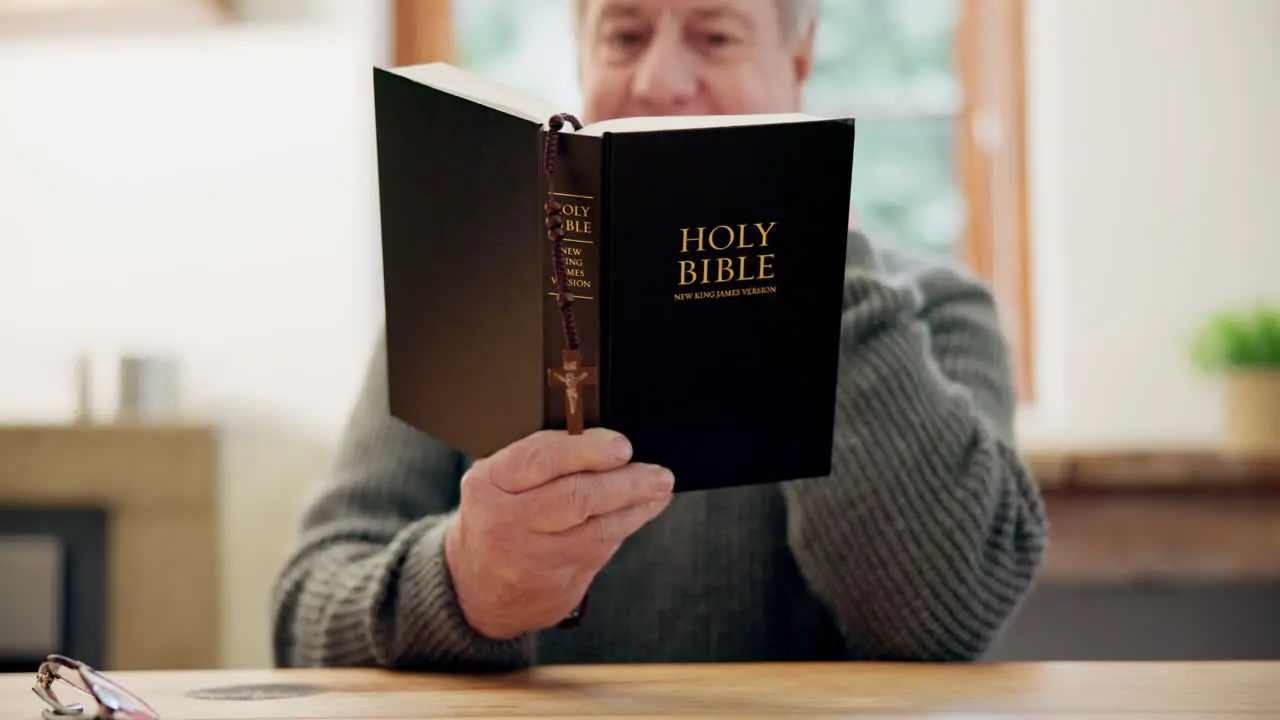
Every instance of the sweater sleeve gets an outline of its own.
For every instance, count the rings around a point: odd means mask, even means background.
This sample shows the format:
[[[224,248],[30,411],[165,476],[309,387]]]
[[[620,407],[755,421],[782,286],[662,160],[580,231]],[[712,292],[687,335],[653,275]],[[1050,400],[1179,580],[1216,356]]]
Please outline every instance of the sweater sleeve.
[[[1039,489],[1013,446],[1014,398],[1008,355],[992,297],[982,285],[948,269],[923,263],[889,272],[879,265],[864,237],[853,236],[845,292],[832,476],[784,483],[789,542],[800,569],[813,591],[830,608],[849,644],[880,660],[965,661],[977,659],[989,648],[1031,587],[1046,543],[1046,524]]]
[[[526,666],[530,663],[531,639],[496,641],[477,634],[466,621],[456,601],[444,555],[444,535],[456,507],[458,483],[467,461],[462,454],[389,416],[384,334],[377,343],[362,387],[333,466],[304,511],[299,542],[276,581],[272,597],[274,662],[279,666],[369,666],[467,671],[500,671]]]

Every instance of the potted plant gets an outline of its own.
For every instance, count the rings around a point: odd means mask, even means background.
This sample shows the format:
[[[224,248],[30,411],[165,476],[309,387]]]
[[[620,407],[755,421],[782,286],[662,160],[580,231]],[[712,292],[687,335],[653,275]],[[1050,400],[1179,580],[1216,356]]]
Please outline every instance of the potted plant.
[[[1260,307],[1250,310],[1224,311],[1212,316],[1199,329],[1193,341],[1192,360],[1201,370],[1222,374],[1225,379],[1225,414],[1224,443],[1228,451],[1240,453],[1280,453],[1280,309]]]

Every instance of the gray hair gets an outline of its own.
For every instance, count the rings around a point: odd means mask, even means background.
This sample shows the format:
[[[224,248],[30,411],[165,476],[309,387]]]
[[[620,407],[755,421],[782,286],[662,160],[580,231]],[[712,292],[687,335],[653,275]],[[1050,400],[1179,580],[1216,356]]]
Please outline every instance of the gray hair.
[[[821,0],[774,0],[778,10],[780,27],[784,40],[791,41],[798,39],[817,19],[820,12]],[[570,17],[575,39],[580,39],[580,29],[586,0],[570,0]]]

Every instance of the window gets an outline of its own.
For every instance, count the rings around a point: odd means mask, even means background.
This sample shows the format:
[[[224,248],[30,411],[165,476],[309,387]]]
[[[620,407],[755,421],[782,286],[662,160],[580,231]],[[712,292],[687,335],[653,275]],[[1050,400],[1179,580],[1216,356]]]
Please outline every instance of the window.
[[[1022,0],[829,0],[824,3],[815,46],[815,69],[805,94],[805,110],[824,115],[848,115],[859,119],[852,198],[859,226],[874,237],[920,252],[960,259],[991,285],[998,296],[1014,351],[1021,400],[1031,399],[1032,371],[1023,141]],[[569,0],[397,0],[397,64],[444,59],[476,72],[533,91],[571,110],[580,107],[574,52],[569,33]]]

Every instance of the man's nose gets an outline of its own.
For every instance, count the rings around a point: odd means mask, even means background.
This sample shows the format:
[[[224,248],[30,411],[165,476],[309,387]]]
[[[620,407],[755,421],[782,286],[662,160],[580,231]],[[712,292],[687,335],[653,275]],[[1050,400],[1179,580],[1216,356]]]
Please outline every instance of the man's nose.
[[[668,22],[661,24],[641,58],[634,77],[633,96],[646,114],[655,115],[679,114],[691,105],[697,90],[697,80],[693,61],[683,44],[679,28]]]

